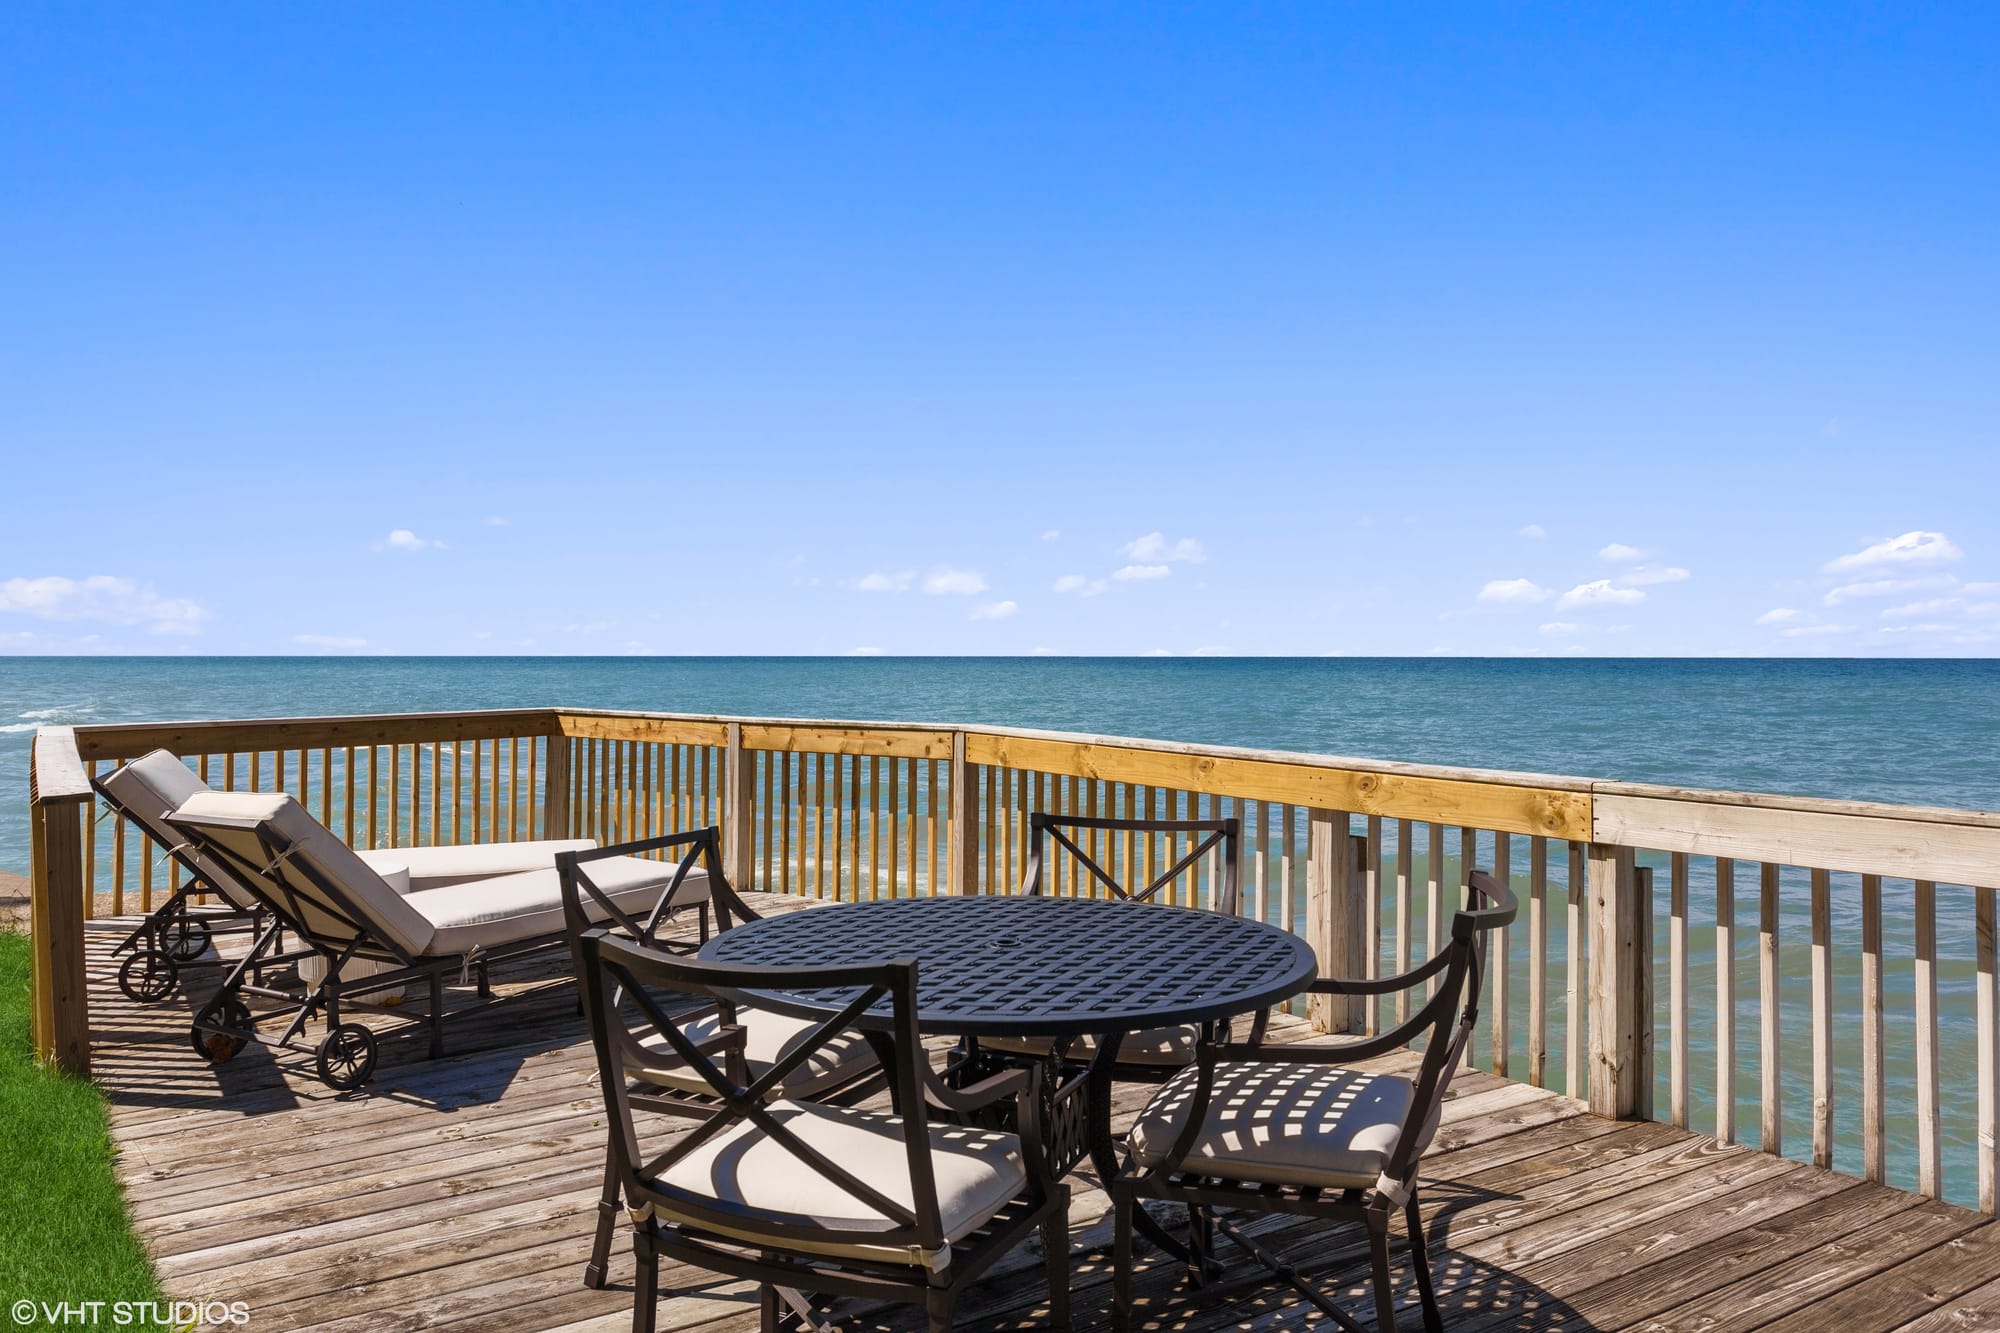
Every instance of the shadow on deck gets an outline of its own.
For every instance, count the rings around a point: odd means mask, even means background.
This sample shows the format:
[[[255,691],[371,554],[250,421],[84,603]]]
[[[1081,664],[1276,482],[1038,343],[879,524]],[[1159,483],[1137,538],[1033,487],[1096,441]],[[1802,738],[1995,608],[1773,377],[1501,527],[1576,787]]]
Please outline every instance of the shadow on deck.
[[[341,1098],[313,1079],[310,1057],[251,1049],[217,1069],[189,1049],[185,995],[148,1009],[117,992],[109,951],[124,931],[101,921],[89,939],[96,1077],[109,1096],[121,1175],[138,1229],[173,1296],[248,1302],[255,1333],[430,1328],[537,1330],[625,1327],[630,1314],[630,1251],[616,1250],[610,1290],[581,1286],[602,1166],[603,1120],[589,1050],[570,992],[528,972],[495,981],[520,996],[451,1028],[448,1058],[424,1063],[419,1032],[384,1040],[383,1068],[368,1091]],[[1658,1125],[1602,1121],[1555,1094],[1471,1073],[1459,1078],[1423,1178],[1441,1305],[1453,1330],[1936,1330],[2000,1326],[2000,1224],[1968,1211]],[[1325,1324],[1322,1316],[1281,1286],[1206,1309],[1186,1298],[1173,1265],[1154,1263],[1139,1274],[1143,1327],[1181,1331]],[[1353,1232],[1271,1218],[1257,1228],[1265,1243],[1346,1293],[1356,1319],[1372,1324],[1364,1251]],[[1073,1309],[1079,1329],[1107,1326],[1111,1275],[1101,1247],[1110,1238],[1105,1197],[1088,1171],[1073,1176]],[[662,1269],[661,1329],[754,1329],[755,1290],[698,1271]],[[1024,1250],[1001,1264],[960,1309],[963,1328],[1046,1327],[1038,1256]],[[860,1308],[842,1326],[895,1333],[923,1327],[920,1311]],[[1401,1255],[1405,1328],[1421,1327]],[[759,911],[786,911],[803,901],[751,894]],[[1278,1022],[1276,1040],[1306,1040],[1302,1023]],[[1133,1088],[1115,1111],[1128,1119],[1148,1090]]]

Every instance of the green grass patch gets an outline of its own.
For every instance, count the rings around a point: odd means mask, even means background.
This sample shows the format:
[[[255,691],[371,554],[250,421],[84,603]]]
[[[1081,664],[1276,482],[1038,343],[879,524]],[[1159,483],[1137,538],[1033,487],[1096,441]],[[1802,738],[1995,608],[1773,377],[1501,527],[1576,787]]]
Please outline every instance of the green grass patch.
[[[15,1302],[161,1302],[160,1289],[144,1250],[134,1233],[116,1180],[104,1098],[92,1081],[62,1074],[36,1060],[30,1046],[29,994],[30,942],[20,934],[0,930],[0,1302],[0,1330],[19,1326],[12,1309]],[[109,1303],[94,1320],[66,1322],[66,1327],[116,1328]]]

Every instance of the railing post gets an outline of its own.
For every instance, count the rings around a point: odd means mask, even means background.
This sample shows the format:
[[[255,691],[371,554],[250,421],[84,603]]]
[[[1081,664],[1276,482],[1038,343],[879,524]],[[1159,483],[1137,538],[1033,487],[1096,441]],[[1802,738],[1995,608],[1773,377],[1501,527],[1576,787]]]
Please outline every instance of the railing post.
[[[1653,1041],[1651,982],[1650,876],[1639,872],[1631,848],[1593,842],[1588,848],[1589,878],[1590,1059],[1588,1097],[1591,1112],[1614,1119],[1647,1119],[1652,1115]]]
[[[67,1072],[85,1074],[91,1065],[84,948],[84,894],[92,888],[84,882],[82,822],[90,790],[77,757],[73,732],[66,728],[52,728],[37,737],[30,761],[31,900],[31,1029],[36,1052]]]
[[[547,762],[545,767],[543,801],[543,837],[551,840],[571,837],[570,784],[570,759],[571,741],[559,722],[547,737]]]
[[[980,838],[978,803],[972,765],[967,761],[966,734],[961,730],[952,733],[952,749],[949,780],[949,864],[951,893],[970,896],[978,893]]]
[[[741,723],[730,722],[726,732],[724,807],[723,811],[726,875],[738,889],[757,887],[752,883],[755,867],[754,760],[744,747]]]
[[[1346,812],[1313,809],[1309,811],[1307,878],[1307,941],[1314,952],[1322,977],[1361,978],[1364,969],[1363,916],[1364,903],[1356,888],[1356,860]],[[1307,1015],[1315,1032],[1342,1033],[1363,1031],[1366,997],[1310,996]]]

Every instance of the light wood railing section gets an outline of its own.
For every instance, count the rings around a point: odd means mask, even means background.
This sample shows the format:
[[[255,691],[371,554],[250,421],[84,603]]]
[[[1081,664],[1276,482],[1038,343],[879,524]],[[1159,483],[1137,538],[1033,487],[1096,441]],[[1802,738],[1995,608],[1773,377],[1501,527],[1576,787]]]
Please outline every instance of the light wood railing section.
[[[91,914],[145,911],[174,886],[174,869],[116,818],[100,818],[88,780],[114,763],[165,746],[217,787],[289,791],[351,842],[369,847],[568,835],[613,842],[719,823],[730,875],[747,887],[831,900],[1017,891],[1026,870],[1030,813],[1186,818],[1233,815],[1243,822],[1240,911],[1309,939],[1327,973],[1376,977],[1406,970],[1437,952],[1470,868],[1487,867],[1512,882],[1523,906],[1515,926],[1496,940],[1472,1061],[1503,1076],[1568,1092],[1607,1117],[1652,1117],[1994,1210],[2000,1113],[2000,1008],[1993,885],[2000,882],[2000,815],[1713,792],[1025,730],[554,709],[48,729],[34,749],[36,1045],[56,1061],[83,1069],[89,1054],[80,936]],[[1100,834],[1091,851],[1113,871],[1158,872],[1187,850],[1184,838]],[[1377,1032],[1408,1014],[1407,1001],[1315,1001],[1309,1016],[1323,1031]],[[1180,906],[1214,907],[1222,870],[1213,853],[1174,889]],[[1057,859],[1047,890],[1063,895],[1098,891]]]

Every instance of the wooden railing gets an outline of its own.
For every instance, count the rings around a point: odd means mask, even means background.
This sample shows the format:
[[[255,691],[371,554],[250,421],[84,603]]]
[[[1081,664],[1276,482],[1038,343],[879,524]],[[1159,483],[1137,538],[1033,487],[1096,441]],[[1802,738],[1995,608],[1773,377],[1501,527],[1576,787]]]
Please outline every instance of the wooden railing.
[[[1524,908],[1496,949],[1474,1060],[1498,1074],[1579,1097],[1606,1116],[1661,1119],[1994,1211],[2000,1106],[2000,988],[1996,988],[1994,889],[2000,881],[2000,815],[1713,792],[1023,730],[554,710],[521,711],[47,729],[36,741],[33,789],[37,1047],[69,1068],[88,1068],[88,1029],[81,942],[87,916],[147,910],[175,884],[173,867],[120,819],[100,818],[88,778],[154,747],[172,749],[215,786],[288,791],[356,845],[389,846],[550,836],[620,840],[718,822],[732,878],[755,888],[836,900],[1013,890],[1026,869],[1028,813],[1242,818],[1241,911],[1309,938],[1327,973],[1374,976],[1405,970],[1436,950],[1469,868],[1485,865],[1514,883]],[[1323,1031],[1375,1031],[1407,1012],[1399,1003],[1319,1000],[1309,1015]],[[1188,844],[1119,834],[1092,848],[1107,866],[1145,871],[1171,865]],[[1210,858],[1179,888],[1177,902],[1210,906],[1221,872]],[[1095,891],[1058,867],[1052,892]]]

